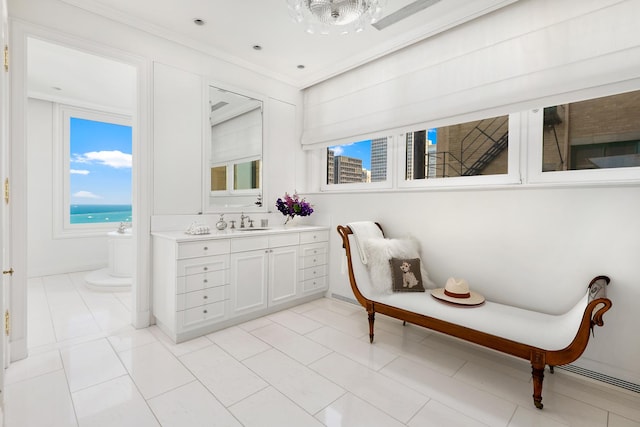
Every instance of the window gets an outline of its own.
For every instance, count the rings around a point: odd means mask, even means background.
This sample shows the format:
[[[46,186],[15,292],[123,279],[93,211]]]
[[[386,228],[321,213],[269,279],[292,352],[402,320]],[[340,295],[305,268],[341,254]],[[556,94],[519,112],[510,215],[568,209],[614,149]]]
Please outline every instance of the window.
[[[260,169],[261,161],[259,160],[250,161],[234,164],[234,190],[245,190],[260,189]]]
[[[468,176],[506,174],[508,170],[509,116],[500,116],[487,119],[406,133],[405,138],[406,161],[405,176],[406,181],[426,179]]]
[[[531,144],[530,166],[532,182],[540,181],[544,182],[591,181],[638,179],[640,175],[640,90],[622,93],[575,102],[555,105],[531,112]]]
[[[57,145],[54,169],[57,177],[55,181],[54,220],[57,224],[56,235],[60,237],[66,234],[89,233],[114,227],[112,223],[132,222],[132,129],[129,117],[66,106],[58,106],[57,110],[59,119],[60,129]]]
[[[640,166],[640,90],[621,94],[592,99],[584,101],[548,107],[544,109],[543,122],[543,171],[553,171],[632,167]]]
[[[493,117],[438,127],[421,129],[408,131],[400,136],[398,175],[398,187],[409,188],[470,185],[512,184],[520,182],[519,167],[519,130],[520,116],[516,114]]]
[[[211,167],[211,194],[258,194],[261,187],[261,159],[240,159],[222,164],[218,164]]]
[[[388,172],[390,168],[390,137],[380,137],[348,144],[332,146],[326,149],[326,173],[325,188],[339,189],[346,188],[379,188],[386,185],[389,181]]]

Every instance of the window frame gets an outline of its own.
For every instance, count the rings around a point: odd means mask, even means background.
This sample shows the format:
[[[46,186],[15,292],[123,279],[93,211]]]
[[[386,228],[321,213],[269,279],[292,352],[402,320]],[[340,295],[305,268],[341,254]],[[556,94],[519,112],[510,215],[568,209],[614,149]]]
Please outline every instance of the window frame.
[[[393,178],[394,174],[393,167],[396,154],[396,138],[387,134],[387,169],[386,180],[382,181],[363,183],[327,184],[327,163],[328,157],[327,152],[329,147],[339,145],[347,145],[350,143],[341,143],[335,144],[321,148],[321,179],[320,192],[328,192],[373,191],[393,188]],[[357,138],[361,140],[352,142],[354,143],[369,140],[384,138],[384,135],[378,135],[368,138]]]
[[[522,184],[520,169],[520,155],[521,137],[520,133],[521,119],[521,113],[506,114],[509,121],[508,126],[509,132],[507,173],[495,175],[482,175],[436,178],[406,180],[406,159],[407,153],[405,139],[406,133],[429,129],[449,126],[465,122],[455,121],[450,123],[436,126],[422,126],[409,129],[398,136],[398,160],[396,164],[396,176],[398,189],[440,188],[453,187],[478,186],[485,186],[515,184]]]
[[[209,166],[209,183],[211,180],[211,168],[226,166],[226,190],[209,190],[209,196],[252,196],[261,194],[262,190],[263,171],[262,156],[251,156],[232,160],[224,162],[211,163]],[[247,162],[260,161],[260,168],[259,177],[260,185],[258,188],[242,189],[235,189],[235,167],[240,164],[249,163]]]
[[[71,163],[70,144],[70,119],[75,118],[126,126],[133,128],[133,120],[131,116],[127,115],[62,104],[54,104],[54,135],[53,175],[53,238],[71,238],[101,235],[106,231],[113,230],[117,226],[115,222],[95,223],[71,224],[70,219],[70,167]],[[133,164],[132,166],[132,180],[133,178]],[[133,149],[133,137],[132,139],[132,151]]]
[[[543,171],[543,130],[544,110],[547,106],[526,111],[528,125],[527,130],[527,182],[531,184],[609,184],[619,182],[638,182],[640,178],[640,167],[589,169],[553,171]],[[555,102],[551,105],[567,104],[610,96],[634,90],[614,90],[620,85],[614,85],[607,91],[575,100]],[[639,85],[635,90],[640,90]]]

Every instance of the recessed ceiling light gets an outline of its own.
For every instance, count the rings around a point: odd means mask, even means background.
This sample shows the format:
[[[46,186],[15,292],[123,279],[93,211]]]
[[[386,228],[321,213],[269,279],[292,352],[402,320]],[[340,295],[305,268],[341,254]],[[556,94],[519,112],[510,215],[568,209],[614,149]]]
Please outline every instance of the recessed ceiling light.
[[[258,51],[262,50],[262,46],[258,45],[254,45],[252,48],[257,51]]]
[[[197,18],[193,20],[193,23],[196,25],[201,26],[205,25],[206,22],[204,20]]]
[[[305,67],[305,65],[304,65],[300,64],[302,65],[297,65],[297,68],[300,69],[304,69]]]

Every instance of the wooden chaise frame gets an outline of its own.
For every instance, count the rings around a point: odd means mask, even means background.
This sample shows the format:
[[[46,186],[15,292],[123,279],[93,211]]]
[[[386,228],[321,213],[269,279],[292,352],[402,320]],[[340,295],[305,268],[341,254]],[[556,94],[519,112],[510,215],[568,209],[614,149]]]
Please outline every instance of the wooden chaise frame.
[[[354,274],[352,263],[350,246],[348,236],[353,233],[349,227],[338,225],[337,230],[343,240],[343,247],[346,251],[349,277],[352,290],[357,300],[368,312],[370,342],[373,342],[375,313],[380,313],[394,318],[430,329],[486,347],[530,361],[532,368],[533,390],[533,398],[535,406],[539,409],[543,409],[542,398],[542,389],[545,366],[549,365],[552,373],[554,366],[567,364],[576,360],[584,351],[588,342],[590,333],[594,325],[603,326],[603,314],[611,308],[612,302],[607,298],[598,298],[589,302],[585,310],[577,333],[571,344],[561,350],[550,351],[475,330],[425,315],[416,313],[367,299],[362,294],[358,288]],[[607,276],[598,276],[591,281],[590,286],[599,280],[604,280],[609,284],[610,280]]]

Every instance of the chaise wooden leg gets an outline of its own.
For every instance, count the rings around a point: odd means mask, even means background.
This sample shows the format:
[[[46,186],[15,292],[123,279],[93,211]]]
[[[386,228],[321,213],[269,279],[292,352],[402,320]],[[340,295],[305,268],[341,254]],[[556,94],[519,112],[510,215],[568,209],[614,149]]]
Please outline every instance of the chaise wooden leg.
[[[549,369],[551,374],[554,374],[554,365],[549,365]]]
[[[406,326],[406,321],[403,321],[403,326]]]
[[[369,327],[369,331],[370,343],[372,343],[374,338],[374,327],[375,315],[375,311],[374,313],[373,311],[368,313]]]
[[[544,365],[540,368],[532,365],[532,373],[534,393],[533,394],[534,405],[539,409],[543,409],[542,398],[542,388],[544,376]]]

